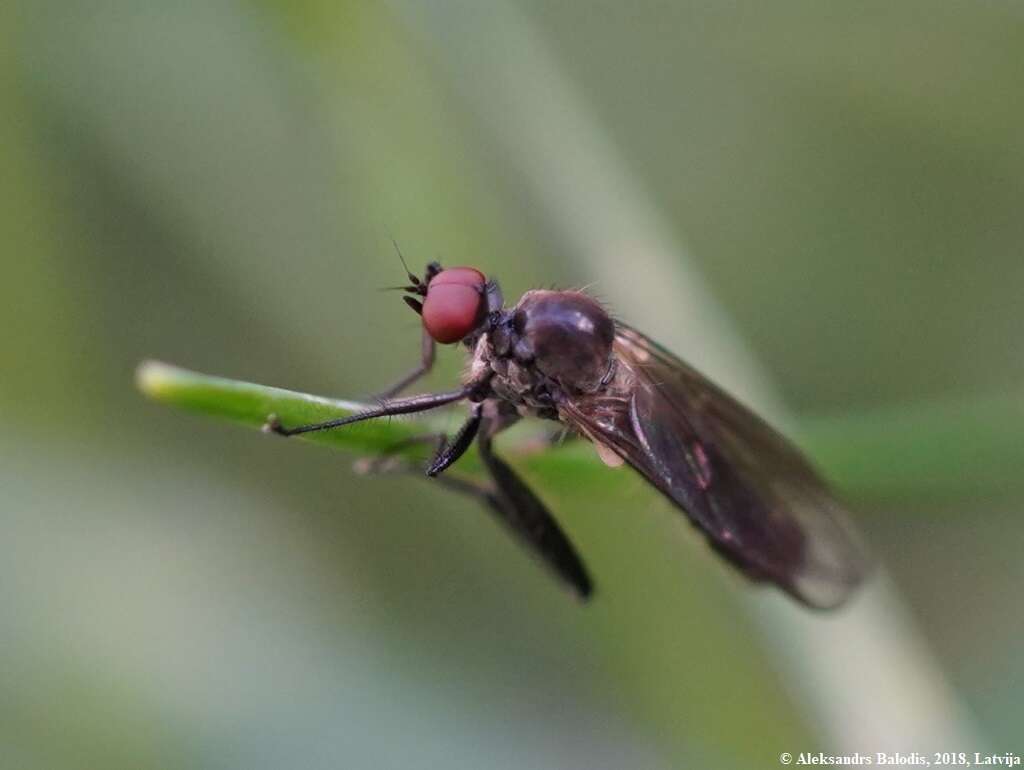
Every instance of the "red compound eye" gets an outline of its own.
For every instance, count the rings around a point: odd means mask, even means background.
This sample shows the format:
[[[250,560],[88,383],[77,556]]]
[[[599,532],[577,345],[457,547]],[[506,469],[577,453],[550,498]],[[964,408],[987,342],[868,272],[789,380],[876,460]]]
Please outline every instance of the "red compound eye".
[[[443,270],[431,280],[423,306],[422,315],[424,326],[433,339],[442,344],[458,342],[474,330],[483,316],[486,301],[483,289],[486,282],[485,276],[476,269],[467,267],[456,267]]]

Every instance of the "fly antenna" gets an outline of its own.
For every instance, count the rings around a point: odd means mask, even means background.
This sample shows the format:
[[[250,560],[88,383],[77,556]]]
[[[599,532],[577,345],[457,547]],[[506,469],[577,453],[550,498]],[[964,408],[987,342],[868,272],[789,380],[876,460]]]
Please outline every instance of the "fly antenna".
[[[407,264],[394,236],[392,234],[391,240],[395,250],[400,260],[402,265],[406,272],[409,279],[412,284],[418,286],[421,280],[410,271]]]

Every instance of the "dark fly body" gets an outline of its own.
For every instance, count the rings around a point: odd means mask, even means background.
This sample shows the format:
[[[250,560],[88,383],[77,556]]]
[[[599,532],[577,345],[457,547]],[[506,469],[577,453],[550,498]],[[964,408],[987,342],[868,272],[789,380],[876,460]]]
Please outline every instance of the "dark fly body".
[[[426,474],[436,478],[475,442],[493,483],[479,486],[442,477],[449,486],[477,495],[514,533],[583,598],[592,592],[592,582],[580,556],[544,505],[492,448],[493,436],[525,416],[556,420],[594,443],[602,459],[610,465],[628,463],[688,517],[715,550],[752,580],[773,583],[809,607],[830,608],[841,604],[863,580],[869,567],[866,555],[841,506],[804,457],[767,423],[682,361],[631,327],[612,319],[599,303],[580,291],[529,290],[514,307],[505,308],[498,284],[472,267],[447,268],[431,262],[422,278],[410,274],[405,302],[423,318],[421,364],[385,392],[379,407],[324,423],[287,428],[271,418],[267,428],[284,436],[339,427],[375,417],[419,412],[459,401],[469,402],[469,417],[451,441],[444,439]],[[463,384],[453,391],[401,398],[395,396],[432,368],[436,344],[463,343],[471,354]]]

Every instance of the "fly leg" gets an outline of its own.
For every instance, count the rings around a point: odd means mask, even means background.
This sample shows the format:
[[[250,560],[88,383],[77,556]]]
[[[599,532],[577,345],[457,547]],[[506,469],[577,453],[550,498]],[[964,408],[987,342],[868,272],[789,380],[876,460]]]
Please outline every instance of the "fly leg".
[[[537,555],[584,600],[592,594],[592,582],[582,561],[575,549],[546,507],[509,466],[493,452],[492,443],[493,433],[498,432],[485,425],[478,440],[479,455],[494,481],[494,490],[484,497],[484,501],[517,538]]]
[[[477,403],[472,409],[470,416],[457,433],[454,440],[450,443],[447,434],[442,433],[413,436],[390,447],[378,457],[366,458],[356,462],[356,471],[362,473],[386,472],[393,470],[411,470],[411,464],[394,456],[410,446],[430,443],[436,446],[434,457],[426,468],[426,476],[435,477],[459,459],[471,445],[481,423],[481,407]]]
[[[386,455],[357,463],[356,470],[363,473],[413,472],[423,467],[392,455],[412,444],[432,442],[437,444],[438,450],[426,472],[446,488],[474,498],[491,510],[516,538],[537,556],[582,599],[587,599],[593,591],[592,581],[579,555],[546,507],[505,462],[494,454],[492,446],[493,435],[516,420],[508,415],[484,415],[486,403],[474,405],[469,418],[449,444],[446,435],[430,434],[411,438],[397,445]],[[491,483],[479,483],[462,478],[439,474],[455,462],[468,448],[476,437],[481,460],[491,476]]]
[[[374,400],[389,399],[397,395],[429,372],[434,364],[436,351],[436,342],[423,327],[421,338],[421,361],[419,365],[396,382],[376,395]],[[442,270],[440,263],[435,261],[427,264],[423,278],[419,278],[410,271],[396,242],[392,239],[393,245],[406,271],[410,284],[403,289],[425,298],[429,284]],[[420,316],[423,311],[423,302],[414,297],[404,295],[403,299],[410,308]]]
[[[390,399],[430,372],[435,361],[436,343],[425,329],[422,331],[421,346],[421,361],[419,365],[396,382],[376,395],[375,400]],[[406,298],[407,301],[411,300],[410,306],[415,308],[420,304],[410,298]]]
[[[564,427],[553,430],[549,430],[540,435],[523,442],[517,447],[520,452],[526,454],[532,454],[560,447],[571,441],[577,441],[580,437],[579,433]]]
[[[479,502],[504,519],[504,501],[495,490],[494,485],[448,474],[435,477],[436,483],[448,490],[471,498]],[[403,457],[392,454],[386,454],[371,458],[364,458],[356,462],[354,468],[356,472],[363,475],[401,473],[413,473],[421,477],[423,470],[422,466],[414,463]],[[412,443],[429,443],[437,442],[443,446],[446,441],[446,436],[430,434],[418,437],[414,437],[394,448],[395,453]]]
[[[434,459],[426,471],[427,476],[436,477],[460,458],[470,446],[477,434],[482,422],[482,404],[474,404],[470,416],[460,429],[452,443],[441,445]]]
[[[487,383],[477,382],[468,384],[455,391],[432,394],[427,394],[392,400],[382,402],[377,408],[368,409],[341,418],[290,428],[283,427],[275,415],[270,415],[264,426],[264,431],[284,436],[291,436],[336,428],[366,420],[381,417],[415,413],[425,411],[476,396]]]
[[[444,450],[448,442],[448,436],[444,433],[431,433],[412,436],[389,446],[377,455],[357,459],[353,465],[355,472],[361,475],[370,475],[397,472],[410,472],[417,471],[422,472],[422,466],[414,464],[410,459],[403,454],[406,449],[422,445],[433,445],[435,456]]]

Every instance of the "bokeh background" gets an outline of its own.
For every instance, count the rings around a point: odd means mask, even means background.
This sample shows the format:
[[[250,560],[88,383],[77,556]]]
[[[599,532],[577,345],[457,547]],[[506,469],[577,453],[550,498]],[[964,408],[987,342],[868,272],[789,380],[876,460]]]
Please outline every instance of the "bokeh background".
[[[1017,2],[781,3],[427,2],[78,3],[18,0],[0,6],[0,407],[0,766],[16,768],[775,767],[780,751],[1021,751],[1024,720],[1022,450],[1024,231],[1024,6]],[[583,286],[802,435],[848,497],[882,567],[878,580],[848,612],[824,618],[747,587],[714,560],[665,502],[628,478],[598,494],[569,479],[545,479],[539,490],[580,545],[600,583],[593,606],[579,608],[474,505],[412,477],[357,478],[349,456],[182,414],[145,401],[132,385],[135,364],[152,357],[213,373],[329,395],[366,395],[405,370],[418,355],[417,321],[394,296],[376,290],[402,281],[392,234],[415,267],[431,259],[473,264],[500,278],[508,298],[536,285]],[[446,351],[432,385],[457,377],[460,354]],[[902,747],[871,714],[908,720]]]

